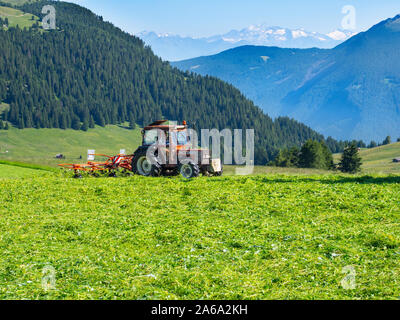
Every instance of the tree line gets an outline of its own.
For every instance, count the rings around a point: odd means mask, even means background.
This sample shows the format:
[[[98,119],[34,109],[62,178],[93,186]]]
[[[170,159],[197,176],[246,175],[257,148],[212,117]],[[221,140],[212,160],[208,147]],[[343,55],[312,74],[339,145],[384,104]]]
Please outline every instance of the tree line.
[[[360,148],[356,142],[352,142],[345,146],[342,154],[341,161],[336,165],[333,160],[333,156],[331,152],[324,141],[318,141],[308,140],[301,148],[295,147],[281,150],[275,159],[268,164],[272,166],[284,167],[320,169],[329,170],[339,170],[345,173],[356,173],[360,171],[362,163],[359,153]]]

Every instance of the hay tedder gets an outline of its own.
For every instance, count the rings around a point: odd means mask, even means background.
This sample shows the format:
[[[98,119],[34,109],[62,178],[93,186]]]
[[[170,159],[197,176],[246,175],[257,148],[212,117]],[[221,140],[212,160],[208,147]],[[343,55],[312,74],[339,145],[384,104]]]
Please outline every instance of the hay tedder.
[[[100,176],[100,174],[105,174],[111,177],[116,177],[118,171],[128,175],[132,170],[131,164],[133,155],[123,155],[111,156],[100,154],[89,154],[89,156],[97,156],[107,158],[107,160],[100,162],[89,161],[85,164],[59,164],[59,166],[74,172],[74,178],[82,178],[82,173],[84,172],[94,176]]]
[[[161,120],[146,126],[142,132],[142,145],[131,155],[122,155],[110,156],[98,154],[91,156],[99,156],[107,158],[102,162],[89,161],[85,164],[60,164],[59,166],[73,171],[76,178],[81,178],[83,171],[96,177],[101,174],[116,178],[118,171],[125,175],[136,174],[144,176],[172,176],[181,174],[184,178],[192,178],[197,177],[201,174],[205,176],[221,176],[223,171],[222,164],[220,159],[211,159],[210,152],[208,149],[195,148],[191,145],[187,130],[188,130],[185,120],[181,126],[166,120]],[[165,157],[164,161],[160,161],[156,150],[154,157],[149,158],[148,150],[156,144],[158,144],[158,150],[162,150]],[[162,143],[158,140],[159,136],[158,131],[163,131],[165,139]],[[184,160],[180,160],[179,154],[184,154]],[[169,157],[172,152],[178,156],[175,157]],[[176,159],[171,163],[171,158]]]

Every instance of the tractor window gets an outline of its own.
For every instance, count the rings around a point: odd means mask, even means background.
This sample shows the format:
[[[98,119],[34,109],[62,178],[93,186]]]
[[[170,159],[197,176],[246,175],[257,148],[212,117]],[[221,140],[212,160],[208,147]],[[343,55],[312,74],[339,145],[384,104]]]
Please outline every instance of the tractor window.
[[[185,131],[181,131],[177,133],[177,144],[179,145],[183,145],[187,144],[187,136]]]
[[[187,136],[185,131],[180,131],[176,132],[175,130],[175,132],[171,132],[170,138],[171,142],[175,145],[186,145],[187,143]]]
[[[152,145],[156,143],[158,138],[158,131],[156,130],[147,130],[149,131],[145,131],[144,136],[144,142],[143,140],[144,145]]]

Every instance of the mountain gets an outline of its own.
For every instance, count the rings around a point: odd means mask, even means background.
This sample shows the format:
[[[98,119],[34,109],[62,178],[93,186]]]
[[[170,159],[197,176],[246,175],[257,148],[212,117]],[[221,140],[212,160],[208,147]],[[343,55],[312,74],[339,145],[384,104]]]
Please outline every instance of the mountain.
[[[256,25],[240,30],[233,30],[223,35],[200,38],[182,37],[178,35],[164,34],[157,34],[153,32],[143,32],[135,34],[151,47],[154,52],[165,60],[170,61],[174,61],[215,54],[225,50],[245,45],[279,46],[285,48],[310,48],[314,47],[323,48],[332,48],[337,45],[350,38],[354,33],[350,31],[336,30],[328,34],[323,34],[315,32],[309,32],[303,29],[292,29],[277,27],[272,27],[265,25]]]
[[[357,139],[382,141],[387,135],[400,137],[400,61],[398,53],[400,49],[400,15],[384,21],[365,32],[361,33],[332,49],[289,49],[270,47],[244,46],[226,51],[210,57],[202,57],[172,64],[183,70],[189,70],[201,74],[215,76],[234,85],[272,116],[287,116],[295,118],[328,136],[332,136],[338,139]]]
[[[35,22],[32,28],[6,27],[0,29],[0,103],[3,119],[19,128],[69,128],[86,130],[95,125],[118,124],[129,120],[144,125],[161,118],[167,118],[180,121],[187,120],[195,129],[208,128],[255,129],[256,162],[262,165],[273,158],[279,148],[303,144],[308,139],[322,140],[323,136],[304,125],[288,118],[279,118],[274,121],[231,85],[212,77],[205,77],[181,71],[158,58],[140,39],[123,32],[86,9],[71,3],[42,1],[21,6],[19,10],[40,16],[43,5],[51,4],[57,8],[57,29],[43,32]],[[333,150],[336,144],[328,141]],[[7,23],[1,20],[0,25]]]

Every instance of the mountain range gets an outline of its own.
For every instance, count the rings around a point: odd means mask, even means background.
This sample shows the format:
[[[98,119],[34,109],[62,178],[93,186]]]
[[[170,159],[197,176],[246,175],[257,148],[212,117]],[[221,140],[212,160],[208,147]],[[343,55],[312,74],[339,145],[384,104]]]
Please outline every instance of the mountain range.
[[[261,25],[255,25],[239,30],[233,30],[225,34],[201,38],[185,37],[166,33],[162,34],[158,34],[154,32],[142,32],[135,35],[142,39],[145,43],[151,47],[155,54],[168,61],[174,61],[215,54],[225,50],[245,45],[278,46],[284,48],[310,48],[314,47],[323,48],[332,48],[353,36],[356,33],[346,30],[336,30],[328,34],[323,34],[315,32],[310,32],[303,29],[291,29],[279,27],[272,27],[265,24]]]
[[[271,116],[287,116],[295,118],[328,136],[332,136],[338,139],[357,139],[382,141],[388,134],[395,138],[400,137],[400,15],[373,26],[370,30],[358,34],[332,49],[292,49],[258,46],[244,46],[228,50],[216,55],[172,63],[183,70],[188,70],[204,75],[215,76],[228,82],[240,89],[245,96],[251,99]]]

